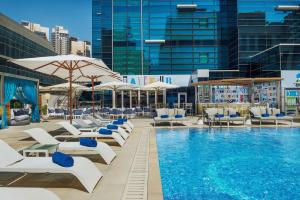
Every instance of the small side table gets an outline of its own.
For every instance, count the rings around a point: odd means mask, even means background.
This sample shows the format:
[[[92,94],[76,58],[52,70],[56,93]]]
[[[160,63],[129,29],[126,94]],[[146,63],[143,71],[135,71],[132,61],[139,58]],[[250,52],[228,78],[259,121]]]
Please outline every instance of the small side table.
[[[42,153],[47,157],[49,157],[49,154],[52,153],[56,152],[58,148],[58,144],[35,144],[22,150],[23,152],[23,156],[26,157],[30,155],[32,153],[36,155],[38,158],[40,155],[40,153]]]

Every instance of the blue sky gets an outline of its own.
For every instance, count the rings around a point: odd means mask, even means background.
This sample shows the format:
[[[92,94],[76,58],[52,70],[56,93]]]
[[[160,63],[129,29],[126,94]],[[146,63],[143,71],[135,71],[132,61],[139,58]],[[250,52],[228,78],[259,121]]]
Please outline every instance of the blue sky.
[[[92,35],[92,9],[91,0],[0,0],[0,12],[4,14],[18,22],[22,20],[26,20],[41,24],[42,26],[46,26],[50,28],[50,29],[56,25],[60,25],[64,27],[69,30],[70,35],[77,37],[81,40],[87,40],[91,41]]]

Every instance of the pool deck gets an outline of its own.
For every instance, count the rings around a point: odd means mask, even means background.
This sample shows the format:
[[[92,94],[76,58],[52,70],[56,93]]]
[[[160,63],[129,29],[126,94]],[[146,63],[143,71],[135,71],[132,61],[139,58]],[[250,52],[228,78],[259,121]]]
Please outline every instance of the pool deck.
[[[97,185],[91,194],[87,193],[76,179],[67,175],[50,175],[48,174],[28,175],[10,186],[21,187],[43,187],[55,193],[63,200],[113,200],[140,199],[159,200],[163,199],[158,159],[155,128],[152,125],[152,119],[131,119],[135,127],[134,131],[130,136],[125,144],[122,148],[112,143],[113,150],[117,153],[117,156],[111,165],[107,165],[100,159],[98,155],[94,155],[88,156],[103,173],[103,177]],[[43,128],[52,134],[57,134],[65,131],[55,124],[58,120],[52,120],[48,122],[38,123],[25,126],[13,127],[4,130],[0,130],[0,138],[17,150],[31,145],[35,143],[29,136],[20,131],[35,127],[39,127]],[[0,185],[5,186],[20,175],[15,173],[1,173],[0,180]],[[189,122],[185,122],[186,126],[173,126],[173,128],[181,128],[192,127],[205,128],[209,126],[196,124],[198,118],[194,117]],[[281,121],[278,127],[290,127],[289,123]],[[275,127],[272,123],[261,126],[264,127]],[[295,127],[300,127],[300,123],[296,122],[292,125]],[[165,128],[171,128],[163,125],[156,127]],[[250,127],[261,127],[258,125],[253,125]],[[79,152],[69,152],[68,153],[76,154]],[[232,127],[243,127],[241,126],[229,126]],[[215,127],[219,127],[217,124]]]

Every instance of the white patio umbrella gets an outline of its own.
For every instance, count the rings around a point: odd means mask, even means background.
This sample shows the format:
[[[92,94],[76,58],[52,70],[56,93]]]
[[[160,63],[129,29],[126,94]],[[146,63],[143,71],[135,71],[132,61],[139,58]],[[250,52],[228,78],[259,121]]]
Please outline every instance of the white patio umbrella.
[[[135,88],[134,87],[132,84],[126,83],[119,81],[112,81],[114,82],[110,82],[95,86],[94,90],[112,90],[113,94],[113,100],[112,105],[113,103],[113,108],[115,108],[115,103],[116,105],[115,98],[115,92],[119,90],[130,90],[130,91]],[[122,99],[122,106],[123,104],[123,97]]]
[[[94,91],[95,93],[94,87],[95,82],[99,82],[104,83],[116,81],[121,81],[122,79],[121,75],[118,73],[114,73],[110,75],[97,75],[97,74],[90,76],[80,76],[76,78],[74,78],[74,82],[91,82],[92,86],[91,90],[92,92],[92,104],[93,116],[94,114],[95,108]]]
[[[150,88],[155,90],[155,105],[157,108],[157,92],[162,90],[165,91],[168,89],[174,89],[179,87],[179,86],[171,84],[158,81],[159,82],[155,82],[147,85],[142,88],[146,89],[150,89]],[[164,92],[164,104],[166,104],[166,95]]]
[[[68,79],[70,85],[69,90],[69,99],[70,119],[70,123],[72,123],[72,107],[73,105],[71,96],[72,90],[71,84],[73,83],[73,77],[86,76],[92,76],[96,74],[109,75],[113,73],[103,62],[102,60],[98,59],[81,56],[73,55],[56,55],[58,56],[39,57],[35,58],[19,59],[14,59],[10,61],[12,62],[25,67],[32,70],[37,71],[42,73],[56,76],[64,79]]]
[[[70,90],[70,84],[68,83],[61,83],[63,84],[59,84],[50,86],[44,88],[44,91],[47,90],[50,92],[52,91],[53,92],[66,92]],[[75,108],[77,104],[76,97],[76,92],[78,91],[82,91],[86,90],[85,91],[89,90],[89,88],[85,86],[76,84],[74,83],[72,83],[72,91],[74,91],[75,95],[75,100],[74,104]],[[72,93],[71,96],[72,98]]]
[[[54,91],[68,91],[70,88],[70,84],[68,83],[61,83],[63,84],[51,85],[53,86],[44,87],[43,90]],[[89,88],[85,86],[76,84],[74,83],[72,83],[72,90],[88,90]]]
[[[137,91],[138,91],[138,105],[140,108],[141,100],[141,91],[146,91],[146,103],[148,108],[149,106],[149,93],[150,91],[154,91],[156,90],[152,88],[138,87],[134,89]]]

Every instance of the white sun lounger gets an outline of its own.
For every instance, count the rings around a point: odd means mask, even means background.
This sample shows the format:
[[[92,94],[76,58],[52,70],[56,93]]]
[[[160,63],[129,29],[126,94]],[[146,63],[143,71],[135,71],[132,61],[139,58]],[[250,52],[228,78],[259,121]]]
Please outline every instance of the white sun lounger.
[[[128,134],[123,128],[119,127],[118,128],[117,130],[111,130],[115,132],[116,132],[122,136],[122,138],[126,140],[129,136]],[[86,127],[88,127],[91,123],[92,125],[92,121],[88,120],[80,120],[80,124]],[[97,132],[102,128],[106,128],[107,127],[96,126],[96,130],[94,131],[94,129],[91,129],[90,132]],[[77,124],[77,121],[76,122]]]
[[[60,135],[56,136],[56,138],[60,137],[60,138],[64,137],[65,139],[66,137],[77,138],[83,137],[90,138],[108,138],[113,139],[121,146],[125,145],[125,141],[118,133],[114,132],[110,135],[107,135],[101,134],[98,132],[82,132],[68,122],[66,121],[62,121],[57,123],[59,125],[66,129],[71,135],[72,136],[64,135]]]
[[[0,187],[0,194],[1,200],[42,200],[40,199],[47,200],[60,200],[60,198],[52,192],[48,190],[40,188],[26,188],[8,187]]]
[[[47,132],[43,129],[39,128],[35,128],[27,130],[23,131],[28,134],[34,139],[41,144],[57,144],[59,150],[64,151],[72,150],[77,151],[96,151],[104,160],[109,165],[116,156],[116,153],[112,150],[110,146],[109,147],[106,143],[100,142],[96,142],[98,143],[96,147],[89,147],[83,146],[78,142],[61,142],[57,140],[53,137]]]
[[[4,141],[0,140],[0,172],[9,172],[32,173],[48,173],[67,174],[71,174],[76,177],[89,193],[91,193],[103,175],[93,163],[89,159],[82,157],[73,157],[74,161],[74,166],[70,167],[63,167],[56,164],[52,162],[52,157],[24,157],[8,145]]]
[[[131,121],[127,119],[127,122],[124,122],[124,124],[120,126],[124,126],[124,127],[127,131],[131,133],[134,128],[134,126],[131,122]],[[97,114],[94,115],[98,118],[98,119],[100,123],[104,123],[108,124],[113,122],[112,121],[108,119],[104,119],[104,118]],[[97,122],[97,119],[93,119],[96,120]]]

